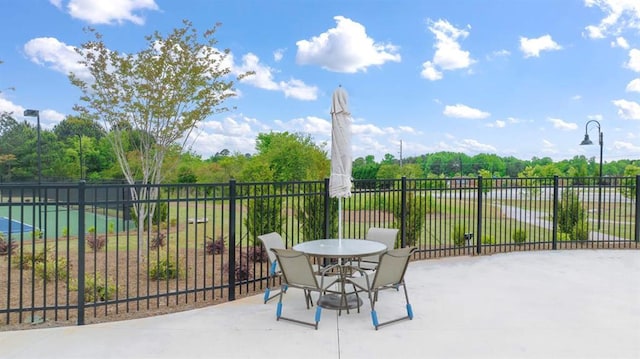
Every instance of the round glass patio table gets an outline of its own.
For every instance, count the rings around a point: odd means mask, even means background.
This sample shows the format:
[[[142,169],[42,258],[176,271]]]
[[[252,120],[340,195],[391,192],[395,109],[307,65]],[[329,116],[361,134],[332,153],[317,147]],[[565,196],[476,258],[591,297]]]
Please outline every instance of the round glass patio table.
[[[374,255],[385,252],[388,248],[384,244],[374,241],[358,239],[319,239],[294,245],[293,249],[315,257],[338,259],[337,266],[338,264],[341,286],[341,294],[331,293],[321,296],[318,301],[318,305],[324,308],[338,310],[347,309],[352,309],[360,306],[363,302],[354,294],[347,295],[345,288],[346,276],[349,274],[342,262],[345,259],[351,259]]]

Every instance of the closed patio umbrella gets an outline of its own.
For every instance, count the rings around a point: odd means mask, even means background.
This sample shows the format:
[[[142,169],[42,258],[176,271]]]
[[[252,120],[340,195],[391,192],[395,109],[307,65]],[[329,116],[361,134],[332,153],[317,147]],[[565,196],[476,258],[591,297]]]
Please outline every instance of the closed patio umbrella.
[[[329,191],[330,197],[341,199],[350,197],[352,183],[351,178],[352,170],[351,139],[350,112],[348,106],[348,96],[345,90],[340,86],[333,92],[331,109],[332,125],[331,152],[331,170],[329,186]],[[339,230],[338,239],[342,240],[342,200],[339,200]]]

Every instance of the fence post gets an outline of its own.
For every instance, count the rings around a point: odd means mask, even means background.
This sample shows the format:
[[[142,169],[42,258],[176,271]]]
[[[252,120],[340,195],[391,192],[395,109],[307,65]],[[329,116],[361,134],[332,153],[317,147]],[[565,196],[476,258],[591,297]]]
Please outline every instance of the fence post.
[[[477,205],[477,212],[476,221],[477,225],[476,232],[476,254],[482,254],[482,221],[483,215],[482,217],[483,199],[483,182],[481,174],[477,181],[478,185],[477,198],[478,198]]]
[[[406,176],[401,177],[401,218],[400,227],[401,239],[401,247],[406,247],[406,220],[407,222],[406,213],[406,206],[407,208],[406,199],[406,193],[407,189],[406,182]]]
[[[331,211],[330,213],[331,200],[329,192],[330,179],[325,177],[324,182],[324,234],[323,238],[330,238],[330,221]]]
[[[235,279],[236,247],[236,179],[231,179],[229,183],[229,251],[228,274],[228,300],[230,301],[235,300]]]
[[[552,219],[553,217],[552,232],[552,249],[555,250],[557,249],[557,244],[558,222],[558,207],[559,201],[558,203],[559,193],[559,177],[556,175],[554,175],[553,181],[553,214]]]
[[[636,243],[640,242],[640,225],[638,224],[640,220],[640,175],[636,175],[635,182],[635,238],[634,238]]]
[[[85,299],[85,219],[85,194],[86,182],[82,179],[78,185],[78,276],[77,280],[78,286],[78,314],[77,325],[84,325]]]

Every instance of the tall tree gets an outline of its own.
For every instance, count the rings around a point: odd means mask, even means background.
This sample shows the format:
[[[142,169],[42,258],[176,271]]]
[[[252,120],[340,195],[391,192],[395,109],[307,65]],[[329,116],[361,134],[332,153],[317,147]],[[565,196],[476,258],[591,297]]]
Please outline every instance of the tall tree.
[[[146,37],[147,48],[137,53],[122,53],[109,49],[103,41],[102,36],[93,29],[87,30],[94,35],[95,40],[84,43],[77,51],[82,58],[81,62],[91,74],[91,80],[86,80],[74,74],[70,75],[71,83],[82,91],[81,101],[85,104],[74,107],[83,116],[100,120],[107,131],[111,132],[110,140],[122,172],[128,183],[133,184],[137,181],[152,184],[161,184],[164,178],[163,163],[168,152],[176,144],[183,149],[191,142],[190,134],[206,117],[229,110],[222,105],[227,98],[234,96],[233,81],[227,79],[230,69],[224,62],[230,50],[219,51],[215,47],[217,40],[213,37],[219,24],[200,36],[189,21],[184,21],[182,28],[175,29],[165,37],[158,32]],[[135,205],[134,210],[139,222],[138,228],[144,228],[142,220],[153,217],[154,201],[158,195],[156,186],[132,188],[132,199],[137,203],[151,203],[148,205]],[[139,135],[138,141],[125,141],[124,134],[133,131]],[[126,151],[129,144],[135,146],[132,152]],[[132,165],[132,161],[137,164],[138,172]]]

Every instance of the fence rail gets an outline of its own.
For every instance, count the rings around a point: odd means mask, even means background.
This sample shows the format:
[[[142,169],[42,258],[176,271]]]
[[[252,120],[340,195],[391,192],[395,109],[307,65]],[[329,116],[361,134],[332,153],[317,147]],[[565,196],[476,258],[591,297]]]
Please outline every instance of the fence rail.
[[[0,319],[5,327],[15,324],[49,321],[83,324],[99,318],[220,302],[262,291],[266,284],[268,268],[266,255],[256,239],[259,234],[275,231],[281,233],[288,247],[316,238],[335,238],[342,227],[342,238],[363,238],[369,227],[399,227],[398,246],[416,245],[415,260],[446,256],[479,255],[506,251],[587,248],[640,248],[639,210],[640,176],[612,178],[601,181],[597,178],[485,178],[407,179],[355,181],[351,198],[331,199],[328,193],[328,180],[307,182],[188,184],[165,185],[85,184],[0,185]],[[343,223],[338,225],[338,200],[342,201]],[[152,215],[144,215],[144,210],[156,207]]]

